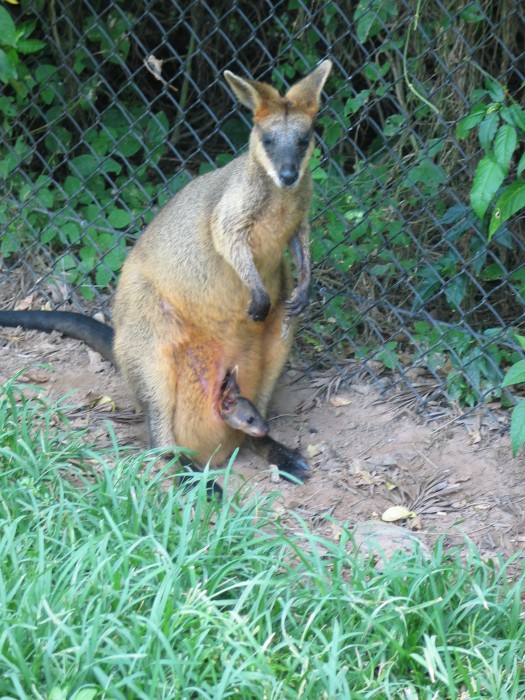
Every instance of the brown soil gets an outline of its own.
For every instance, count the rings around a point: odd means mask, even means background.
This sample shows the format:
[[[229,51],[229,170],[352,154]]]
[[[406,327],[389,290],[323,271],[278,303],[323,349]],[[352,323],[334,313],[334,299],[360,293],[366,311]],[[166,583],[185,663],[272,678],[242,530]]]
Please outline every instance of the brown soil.
[[[525,485],[523,458],[512,459],[507,416],[482,411],[465,416],[450,414],[429,422],[399,408],[395,401],[382,398],[374,387],[360,380],[326,400],[311,402],[301,411],[298,406],[313,394],[312,381],[304,379],[294,384],[285,385],[295,373],[289,368],[274,399],[271,414],[271,434],[289,446],[300,449],[310,460],[312,474],[303,487],[278,480],[261,460],[244,448],[234,466],[240,478],[249,479],[249,488],[263,493],[279,491],[276,507],[285,518],[293,509],[315,531],[327,538],[338,538],[343,524],[378,521],[391,505],[403,505],[417,515],[395,523],[431,545],[440,534],[446,534],[447,545],[463,543],[464,534],[476,543],[485,558],[522,552],[525,541]],[[80,343],[58,336],[0,328],[0,382],[10,378],[16,371],[27,368],[20,381],[41,385],[47,394],[55,398],[74,391],[68,403],[86,408],[103,395],[110,398],[118,410],[130,415],[133,404],[114,368]],[[78,425],[88,425],[100,446],[109,446],[108,428],[100,417],[109,418],[108,404],[84,411],[71,419]],[[113,422],[119,442],[142,448],[145,443],[144,425],[139,421]]]

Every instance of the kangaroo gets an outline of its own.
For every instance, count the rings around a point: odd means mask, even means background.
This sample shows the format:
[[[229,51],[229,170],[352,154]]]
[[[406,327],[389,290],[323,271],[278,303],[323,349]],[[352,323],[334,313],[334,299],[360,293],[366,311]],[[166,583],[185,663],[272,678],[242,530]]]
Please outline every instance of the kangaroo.
[[[143,232],[124,263],[113,310],[114,334],[103,324],[86,326],[86,317],[73,313],[59,328],[61,312],[0,312],[0,324],[33,327],[26,315],[42,313],[49,319],[47,329],[38,320],[40,330],[56,329],[92,344],[91,333],[107,359],[114,360],[146,416],[151,447],[169,447],[175,444],[191,449],[197,464],[221,464],[243,440],[244,432],[233,428],[221,415],[221,390],[230,367],[238,366],[238,391],[264,417],[273,390],[288,355],[293,337],[293,320],[309,303],[310,267],[308,212],[313,188],[308,168],[314,145],[313,129],[322,91],[333,64],[327,60],[282,95],[272,86],[225,71],[224,76],[236,98],[254,114],[248,150],[220,169],[195,178],[170,200]],[[266,435],[252,440],[252,447],[287,474],[302,476],[309,466],[303,456]],[[285,251],[289,247],[298,269],[295,287]]]
[[[247,399],[241,396],[239,387],[237,383],[237,375],[238,369],[236,366],[232,371],[228,372],[221,387],[221,395],[219,405],[219,412],[224,421],[231,427],[254,437],[263,437],[267,435],[269,431],[269,427],[254,405]]]

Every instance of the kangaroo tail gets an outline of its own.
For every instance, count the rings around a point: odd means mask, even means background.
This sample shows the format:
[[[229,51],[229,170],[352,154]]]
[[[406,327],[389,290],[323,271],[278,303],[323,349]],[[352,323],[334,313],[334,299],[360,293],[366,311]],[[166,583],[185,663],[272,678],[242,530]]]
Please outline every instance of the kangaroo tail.
[[[114,332],[112,328],[92,318],[79,313],[54,311],[0,311],[0,326],[15,327],[20,327],[48,332],[57,331],[68,337],[83,341],[90,347],[98,352],[107,360],[114,364],[113,345]]]

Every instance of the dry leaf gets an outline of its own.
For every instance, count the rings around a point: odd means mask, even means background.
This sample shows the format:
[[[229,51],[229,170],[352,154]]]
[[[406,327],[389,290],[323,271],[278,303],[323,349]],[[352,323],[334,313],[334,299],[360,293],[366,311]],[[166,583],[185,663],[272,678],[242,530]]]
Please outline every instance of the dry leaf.
[[[370,472],[364,470],[354,475],[353,483],[357,486],[365,485],[369,486],[375,483],[375,480],[373,476]]]
[[[23,299],[15,306],[15,310],[20,311],[27,310],[31,308],[34,298],[34,294],[30,294]]]
[[[334,396],[330,399],[330,404],[335,407],[339,407],[343,406],[350,405],[352,402],[348,394],[341,393]]]
[[[146,66],[155,77],[159,80],[161,80],[162,68],[164,61],[156,58],[152,53],[146,58],[144,62]]]
[[[381,519],[385,522],[393,522],[404,519],[408,518],[412,518],[416,517],[416,513],[404,506],[393,506],[389,508],[382,514]]]
[[[341,538],[343,532],[343,528],[339,525],[335,523],[331,523],[332,533],[333,539],[337,542],[339,542]]]
[[[92,408],[108,405],[111,411],[116,411],[116,405],[110,396],[106,395],[102,395],[94,400],[90,405],[91,409]]]
[[[312,458],[318,455],[322,452],[322,444],[317,444],[315,445],[309,444],[306,449],[307,455],[308,457]]]
[[[477,444],[481,442],[481,436],[479,431],[475,430],[468,432],[469,438],[468,442],[467,440],[467,445],[472,445]]]
[[[22,374],[18,380],[24,383],[31,382],[37,384],[45,383],[49,381],[49,376],[45,374],[31,371],[29,371]]]
[[[386,484],[386,486],[389,491],[393,490],[397,488],[397,485],[389,481],[387,481]]]

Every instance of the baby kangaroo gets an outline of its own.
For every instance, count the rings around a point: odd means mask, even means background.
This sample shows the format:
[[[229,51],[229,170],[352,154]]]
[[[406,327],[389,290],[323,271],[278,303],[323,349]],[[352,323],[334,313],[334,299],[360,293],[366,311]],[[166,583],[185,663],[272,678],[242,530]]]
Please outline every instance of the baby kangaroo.
[[[238,368],[236,366],[232,371],[228,372],[221,387],[221,395],[219,407],[219,412],[224,421],[231,427],[254,437],[263,437],[267,435],[269,431],[269,427],[254,405],[247,399],[241,396],[239,388],[236,380]]]
[[[314,147],[314,127],[322,90],[333,64],[327,60],[282,95],[272,86],[227,72],[223,75],[235,96],[254,114],[248,150],[223,167],[194,179],[162,209],[142,234],[124,264],[114,306],[114,339],[110,329],[79,314],[69,314],[66,322],[60,323],[61,312],[44,312],[49,320],[37,317],[40,330],[60,329],[91,344],[90,335],[109,359],[115,359],[122,374],[146,415],[152,447],[182,446],[192,450],[196,464],[221,464],[242,442],[248,423],[242,413],[249,408],[257,425],[262,426],[271,395],[289,352],[293,336],[293,318],[305,309],[309,299],[310,267],[308,212],[313,188],[308,167]],[[309,466],[302,455],[265,435],[251,441],[254,448],[284,472],[302,476]],[[0,324],[16,325],[17,312],[0,313]],[[298,270],[296,283],[284,253],[289,248]],[[27,311],[19,325],[32,328]],[[232,381],[227,372],[237,365],[239,369]]]

